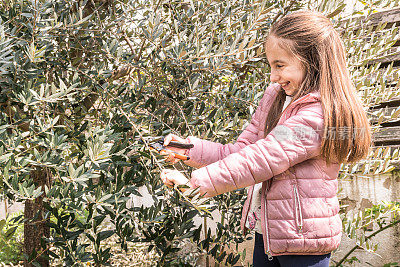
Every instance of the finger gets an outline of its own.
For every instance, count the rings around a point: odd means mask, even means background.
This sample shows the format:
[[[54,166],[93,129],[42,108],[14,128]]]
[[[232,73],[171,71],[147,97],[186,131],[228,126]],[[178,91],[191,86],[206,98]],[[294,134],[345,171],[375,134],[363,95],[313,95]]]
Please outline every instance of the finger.
[[[175,140],[181,143],[188,143],[187,140],[182,138],[178,136],[175,136]]]
[[[174,185],[175,184],[173,179],[169,177],[174,170],[170,169],[162,169],[161,172],[160,177],[162,177],[163,181],[164,184],[169,187],[173,187]]]
[[[172,162],[174,158],[172,154],[168,154],[168,156],[166,156],[165,161],[171,163]]]
[[[167,177],[166,177],[164,181],[164,184],[169,187],[173,187],[174,186],[174,182],[172,181]]]
[[[171,184],[171,180],[170,182],[166,176],[166,174],[162,174],[161,176],[160,174],[160,177],[162,181],[165,185],[169,187],[174,186],[172,185]]]
[[[169,181],[168,181],[164,184],[167,186],[171,188],[174,187],[174,183]]]
[[[168,187],[170,188],[174,186],[174,185],[175,184],[170,181],[166,180],[165,182],[164,180],[164,184]]]
[[[176,159],[175,156],[174,152],[173,154],[172,152],[169,156],[169,161],[172,162]]]
[[[166,179],[167,169],[162,169],[160,173],[160,178],[165,180]]]
[[[160,179],[161,179],[164,184],[165,182],[165,174],[163,173],[160,174]]]
[[[168,146],[171,141],[176,141],[182,143],[188,143],[187,140],[180,137],[176,135],[172,134],[168,134],[164,139],[164,146]]]
[[[172,139],[172,135],[170,134],[168,134],[164,139],[164,146],[168,146],[168,145]]]
[[[173,158],[171,162],[174,164],[180,161],[181,160],[177,158]]]
[[[181,137],[176,135],[172,135],[171,138],[172,136],[172,141],[176,141],[182,143],[187,143],[187,140],[182,138]]]
[[[165,155],[166,156],[171,154],[173,152],[170,152],[164,149],[165,150],[162,150],[158,153],[161,155]]]
[[[170,162],[175,158],[174,155],[174,153],[163,150],[161,152],[160,150],[160,155],[166,156],[165,159],[165,161]]]

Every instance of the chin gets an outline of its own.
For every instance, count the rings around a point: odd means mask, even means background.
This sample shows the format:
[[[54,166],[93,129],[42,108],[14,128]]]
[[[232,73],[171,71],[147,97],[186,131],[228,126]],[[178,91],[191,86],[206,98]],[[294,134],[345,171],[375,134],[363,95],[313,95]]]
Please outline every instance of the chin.
[[[292,96],[293,93],[290,91],[285,90],[286,95],[291,96]]]

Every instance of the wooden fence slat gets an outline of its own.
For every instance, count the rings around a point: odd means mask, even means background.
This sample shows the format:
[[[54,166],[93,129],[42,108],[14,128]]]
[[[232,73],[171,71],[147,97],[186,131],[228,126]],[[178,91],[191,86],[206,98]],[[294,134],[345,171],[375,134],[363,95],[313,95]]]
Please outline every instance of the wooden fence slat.
[[[376,132],[373,135],[373,142],[377,145],[383,145],[381,144],[387,145],[391,145],[400,144],[400,126],[395,126],[393,127],[389,127],[381,128]]]
[[[387,84],[395,86],[399,82],[400,72],[400,67],[393,67],[392,74],[390,75],[384,76],[385,82]],[[384,74],[387,72],[387,68],[379,68],[377,71],[369,73],[364,77],[367,78],[367,79],[375,81],[376,84],[380,85],[380,79],[377,79],[378,76],[386,75]]]
[[[377,25],[381,23],[388,23],[387,27],[391,27],[392,24],[400,22],[400,8],[394,8],[396,9],[387,10],[372,14],[366,18],[361,16],[352,18],[346,19],[342,21],[342,25],[344,25],[350,20],[355,19],[359,19],[358,24],[359,25],[365,25],[369,26],[373,25]]]
[[[400,105],[400,97],[395,97],[388,101],[382,102],[377,105],[372,106],[371,105],[370,110],[374,110],[382,108],[397,107],[399,107]]]
[[[393,9],[385,11],[380,12],[373,14],[366,19],[365,18],[361,21],[364,23],[366,23],[369,25],[376,25],[380,23],[391,23],[400,22],[400,8],[395,8],[397,9]]]
[[[391,120],[391,118],[390,118],[393,113],[394,112],[399,108],[397,107],[384,107],[386,108],[376,109],[378,110],[373,110],[375,113],[375,111],[379,111],[378,113],[378,114],[370,114],[369,116],[371,120],[370,121],[371,124],[375,124],[378,123],[379,119],[379,117],[383,115],[383,116],[387,118],[385,118],[384,117],[383,122],[386,122]],[[383,113],[379,114],[380,112],[381,112]],[[383,111],[380,111],[381,109]]]
[[[392,54],[387,56],[383,56],[380,58],[369,61],[368,64],[371,65],[378,63],[389,63],[393,62],[400,61],[400,51],[399,51],[394,54]],[[398,64],[396,64],[396,66],[400,65],[400,63]]]

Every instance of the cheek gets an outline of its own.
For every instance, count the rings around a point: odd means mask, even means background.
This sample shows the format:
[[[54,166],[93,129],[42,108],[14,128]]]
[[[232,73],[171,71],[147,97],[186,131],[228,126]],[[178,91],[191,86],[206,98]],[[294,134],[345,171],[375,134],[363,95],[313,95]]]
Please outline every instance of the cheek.
[[[305,73],[302,73],[299,78],[299,83],[302,83],[304,81],[305,77]]]
[[[296,73],[295,78],[297,84],[301,84],[305,78],[305,72],[302,70],[297,69],[295,73]]]

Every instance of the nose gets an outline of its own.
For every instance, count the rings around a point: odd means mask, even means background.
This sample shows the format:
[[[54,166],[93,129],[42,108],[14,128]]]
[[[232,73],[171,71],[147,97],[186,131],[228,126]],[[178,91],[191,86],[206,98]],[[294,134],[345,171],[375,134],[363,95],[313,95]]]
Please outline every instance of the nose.
[[[271,70],[270,77],[270,81],[273,82],[278,82],[279,80],[279,76],[272,68]]]

